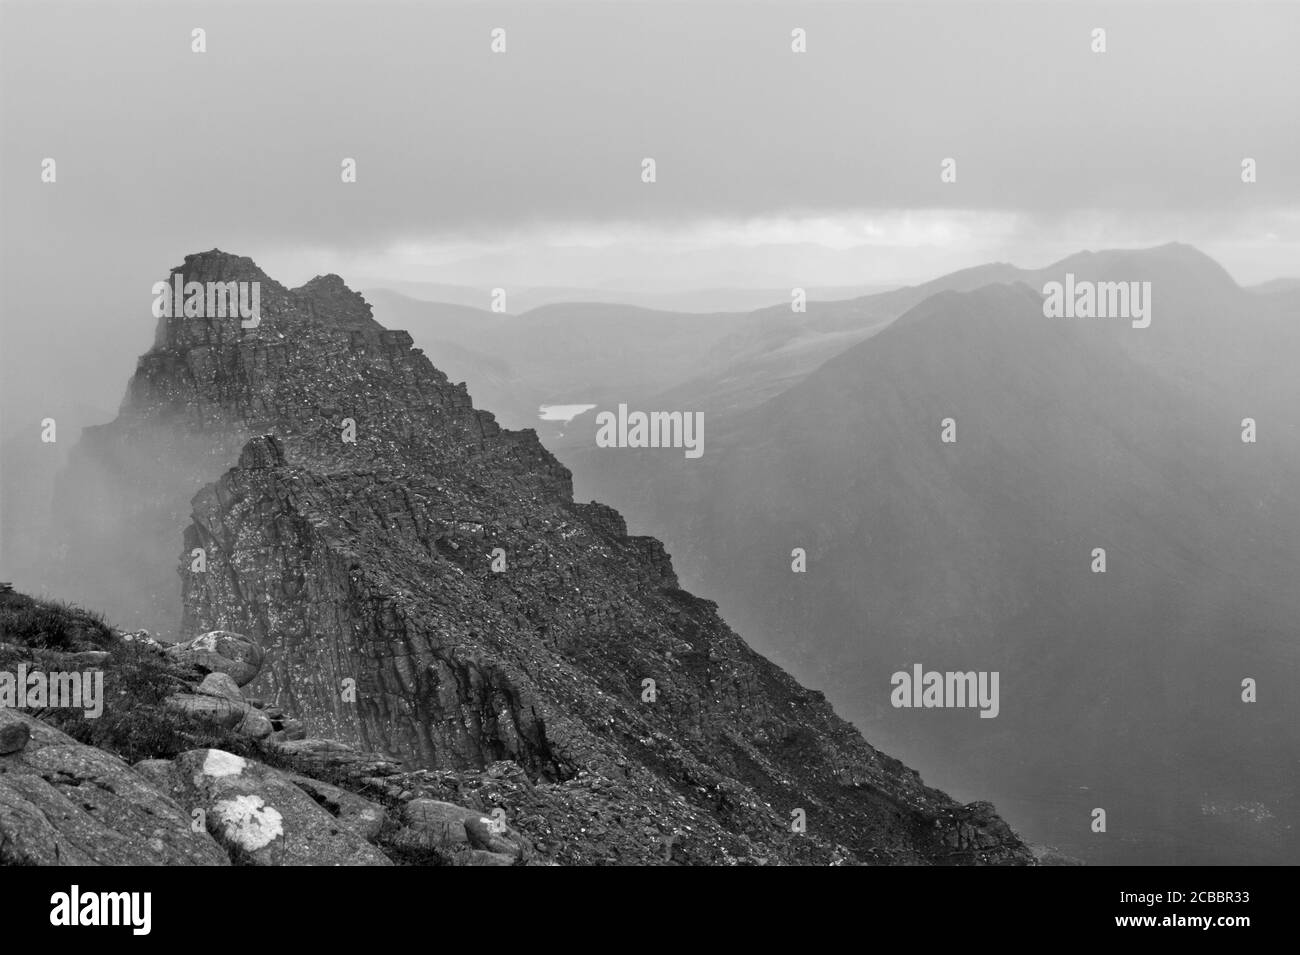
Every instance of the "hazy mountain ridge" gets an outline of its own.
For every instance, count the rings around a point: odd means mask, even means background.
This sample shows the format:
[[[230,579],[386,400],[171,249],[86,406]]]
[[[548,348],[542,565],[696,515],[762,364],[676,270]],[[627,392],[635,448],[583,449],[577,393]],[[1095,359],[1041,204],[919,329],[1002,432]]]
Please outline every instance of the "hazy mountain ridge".
[[[730,288],[689,288],[676,291],[649,292],[639,285],[625,285],[617,283],[595,288],[534,286],[509,286],[508,291],[509,314],[520,317],[543,306],[564,305],[583,303],[623,305],[662,311],[708,314],[749,311],[763,308],[789,300],[789,289],[740,287]],[[492,289],[442,283],[393,280],[378,280],[359,290],[369,299],[377,292],[393,292],[409,298],[441,305],[455,305],[486,309]],[[819,286],[808,289],[810,297],[826,301],[849,299],[883,290],[864,285],[860,287],[840,286]]]
[[[1068,849],[1102,858],[1207,861],[1295,858],[1280,822],[1251,823],[1220,842],[1207,834],[1225,821],[1200,815],[1201,794],[1220,802],[1265,793],[1279,820],[1295,812],[1281,766],[1298,753],[1293,698],[1286,690],[1299,675],[1293,640],[1300,533],[1288,491],[1300,482],[1294,319],[1243,289],[1198,251],[1175,245],[1147,251],[1086,253],[1024,275],[1032,284],[938,293],[753,411],[708,417],[709,449],[699,462],[651,450],[564,450],[581,492],[611,500],[635,526],[657,526],[688,584],[715,598],[760,647],[827,694],[849,717],[922,763],[942,751],[948,784],[991,788],[1024,813],[1060,801],[1069,805],[1038,821],[1035,836],[1065,845],[1069,826],[1079,826]],[[888,675],[915,662],[947,669],[1002,670],[1007,703],[996,721],[891,708]],[[1071,271],[1081,280],[1152,281],[1155,318],[1147,330],[1116,319],[1049,320],[1043,316],[1041,286]],[[1085,820],[1109,789],[1143,846],[1089,841]],[[1240,680],[1264,673],[1280,693],[1266,706],[1240,703]],[[808,550],[808,575],[790,573],[792,547]],[[1107,574],[1090,573],[1091,550],[1108,549]],[[1241,443],[1244,417],[1257,418],[1260,442]],[[940,443],[940,421],[956,418],[957,444]],[[1142,780],[1172,777],[1184,784],[1148,792]]]
[[[448,374],[462,380],[511,427],[535,425],[536,406],[545,403],[647,403],[656,407],[688,407],[716,413],[744,410],[778,394],[832,356],[867,337],[934,292],[951,288],[966,289],[1020,274],[1011,266],[997,264],[972,268],[919,285],[836,300],[818,300],[810,289],[805,312],[793,312],[787,290],[784,303],[745,312],[683,314],[612,302],[573,302],[548,304],[519,315],[502,315],[453,303],[423,301],[383,288],[368,293],[377,313],[389,324],[408,328],[417,341],[429,349],[448,349]],[[550,446],[564,446],[567,442],[556,427],[545,433]]]

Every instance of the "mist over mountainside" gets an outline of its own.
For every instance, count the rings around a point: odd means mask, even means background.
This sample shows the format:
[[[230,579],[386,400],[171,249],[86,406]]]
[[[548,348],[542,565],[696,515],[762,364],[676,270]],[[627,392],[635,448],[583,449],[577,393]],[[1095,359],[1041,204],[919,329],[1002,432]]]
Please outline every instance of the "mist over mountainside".
[[[656,526],[686,582],[714,599],[769,654],[828,695],[841,712],[952,787],[981,789],[1023,813],[1029,831],[1083,857],[1102,861],[1221,862],[1295,861],[1297,799],[1288,780],[1300,750],[1294,685],[1300,674],[1294,631],[1300,616],[1300,515],[1293,502],[1300,475],[1299,323],[1290,297],[1243,291],[1212,261],[1185,245],[1135,252],[1084,253],[1042,270],[1004,274],[1028,282],[937,294],[761,406],[728,415],[675,391],[675,407],[704,407],[709,448],[699,461],[651,449],[564,448],[580,492],[612,501],[635,527]],[[938,669],[1001,670],[1004,704],[997,719],[893,708],[887,675],[919,663]],[[1124,318],[1046,318],[1041,288],[1069,272],[1080,281],[1151,281],[1152,322],[1141,330]],[[1090,837],[1085,821],[1092,805],[1120,806],[1127,823],[1110,843]],[[1275,689],[1268,711],[1240,702],[1246,677]],[[791,551],[807,548],[807,574],[791,573]],[[1094,547],[1106,550],[1106,572],[1092,572]],[[1245,418],[1256,420],[1258,441],[1243,443]],[[945,418],[955,420],[955,443],[940,440]]]

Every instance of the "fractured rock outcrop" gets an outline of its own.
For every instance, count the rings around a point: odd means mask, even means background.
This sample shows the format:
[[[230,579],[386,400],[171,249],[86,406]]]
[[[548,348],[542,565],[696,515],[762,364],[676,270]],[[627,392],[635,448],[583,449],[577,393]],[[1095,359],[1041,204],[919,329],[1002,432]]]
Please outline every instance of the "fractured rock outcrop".
[[[418,846],[433,846],[451,854],[460,853],[464,864],[478,865],[513,864],[532,855],[532,848],[527,839],[505,823],[505,810],[496,810],[492,816],[449,803],[425,798],[417,798],[406,803],[402,813],[403,829],[397,834],[397,842]]]
[[[226,674],[238,687],[246,685],[254,680],[260,671],[265,655],[261,645],[243,635],[226,631],[216,630],[197,636],[186,642],[168,648],[167,653],[178,662],[193,666],[205,672]]]
[[[12,727],[21,726],[29,738],[20,750],[0,756],[0,863],[37,865],[229,865],[228,856],[207,832],[193,830],[189,812],[116,757],[92,746],[82,745],[42,722],[12,710],[0,709],[0,734],[12,733]]]
[[[200,810],[208,831],[240,861],[256,865],[391,865],[391,861],[361,835],[361,823],[344,824],[281,772],[221,750],[186,751],[171,761],[152,760],[138,765],[136,769],[190,810]],[[351,816],[360,816],[357,797],[350,798]],[[382,811],[376,806],[372,813],[382,822]]]

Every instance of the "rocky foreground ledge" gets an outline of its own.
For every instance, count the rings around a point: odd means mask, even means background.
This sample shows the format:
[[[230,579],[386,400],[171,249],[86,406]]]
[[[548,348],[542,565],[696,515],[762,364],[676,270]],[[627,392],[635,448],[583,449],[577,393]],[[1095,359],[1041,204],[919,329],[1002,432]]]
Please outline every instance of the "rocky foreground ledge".
[[[89,613],[11,593],[0,594],[2,619],[41,617],[36,637],[0,642],[0,671],[103,672],[104,712],[93,720],[77,709],[0,709],[0,865],[518,865],[626,862],[682,862],[671,815],[649,804],[635,827],[610,817],[623,812],[618,784],[586,772],[562,783],[538,783],[511,760],[497,761],[480,770],[410,770],[394,757],[363,752],[341,741],[309,737],[300,722],[242,689],[257,678],[265,655],[254,642],[236,633],[216,631],[181,644],[164,644],[143,633],[114,632]],[[947,836],[954,851],[1016,847],[1019,841],[986,804],[971,804]],[[770,849],[746,861],[754,864],[781,864],[784,853]],[[656,847],[647,859],[644,844]]]
[[[3,602],[65,622],[46,631],[52,646],[0,642],[0,670],[51,673],[102,668],[109,698],[99,720],[74,710],[0,708],[0,865],[509,865],[548,862],[482,798],[471,798],[474,808],[445,801],[450,788],[434,775],[403,772],[401,764],[330,740],[308,738],[300,726],[276,708],[244,696],[240,687],[258,675],[261,648],[237,634],[215,632],[181,645],[163,645],[143,633],[113,633],[89,615],[8,592]],[[128,762],[110,750],[137,751],[141,747],[175,755]],[[484,776],[504,780],[521,776],[517,768],[502,763]]]

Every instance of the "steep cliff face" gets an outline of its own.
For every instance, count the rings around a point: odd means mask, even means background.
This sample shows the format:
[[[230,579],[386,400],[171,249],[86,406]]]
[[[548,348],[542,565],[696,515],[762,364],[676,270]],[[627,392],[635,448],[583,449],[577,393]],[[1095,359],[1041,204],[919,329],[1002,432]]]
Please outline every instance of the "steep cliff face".
[[[546,818],[545,800],[520,803],[511,824],[534,837],[562,830],[612,848],[584,860],[721,862],[752,859],[926,863],[1027,862],[1030,853],[986,803],[961,806],[873,748],[824,701],[749,649],[718,616],[714,605],[682,591],[659,541],[627,535],[621,516],[603,505],[573,503],[569,474],[529,432],[507,432],[434,368],[405,333],[380,328],[363,299],[330,275],[290,292],[264,276],[251,261],[214,252],[188,257],[180,271],[187,281],[261,281],[261,325],[242,329],[238,318],[162,319],[155,348],[142,358],[120,418],[91,444],[158,450],[135,469],[134,506],[150,528],[168,524],[177,495],[194,490],[177,472],[220,477],[194,495],[180,563],[184,602],[183,635],[223,628],[255,636],[268,651],[255,691],[301,719],[313,736],[330,736],[456,777],[456,786],[473,788],[502,775],[503,760],[521,766],[525,786],[562,794],[563,818]]]
[[[282,435],[293,455],[323,469],[377,466],[409,454],[452,468],[472,450],[481,457],[500,456],[541,489],[571,497],[570,473],[546,453],[532,433],[503,432],[490,414],[474,410],[464,386],[453,386],[414,349],[406,332],[385,330],[370,317],[370,307],[335,276],[321,277],[290,291],[263,273],[252,260],[215,251],[189,256],[172,273],[186,283],[258,282],[260,286],[260,325],[245,329],[238,318],[160,318],[153,348],[141,358],[115,422],[86,429],[56,487],[56,511],[63,544],[60,567],[48,577],[58,592],[102,610],[119,624],[173,631],[179,624],[175,553],[177,530],[187,522],[192,494],[236,461],[248,438],[266,432]],[[355,444],[340,441],[342,419],[353,418],[361,435]]]

